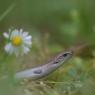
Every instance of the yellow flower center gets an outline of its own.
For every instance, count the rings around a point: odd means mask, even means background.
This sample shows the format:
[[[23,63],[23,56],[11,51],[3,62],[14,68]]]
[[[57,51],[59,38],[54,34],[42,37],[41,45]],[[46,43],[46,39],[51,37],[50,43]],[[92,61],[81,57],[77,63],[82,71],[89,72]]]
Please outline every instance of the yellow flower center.
[[[20,36],[16,36],[12,38],[12,44],[16,46],[17,46],[21,45],[22,41],[22,40]]]

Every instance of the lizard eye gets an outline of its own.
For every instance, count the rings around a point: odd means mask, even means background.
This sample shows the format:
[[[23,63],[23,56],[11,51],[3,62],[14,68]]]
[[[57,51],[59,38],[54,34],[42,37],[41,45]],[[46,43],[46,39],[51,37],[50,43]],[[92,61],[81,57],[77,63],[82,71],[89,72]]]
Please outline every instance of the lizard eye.
[[[66,57],[68,54],[68,53],[66,53],[62,55],[64,56],[62,57]]]
[[[63,57],[65,57],[72,54],[72,52],[67,52],[63,54]]]

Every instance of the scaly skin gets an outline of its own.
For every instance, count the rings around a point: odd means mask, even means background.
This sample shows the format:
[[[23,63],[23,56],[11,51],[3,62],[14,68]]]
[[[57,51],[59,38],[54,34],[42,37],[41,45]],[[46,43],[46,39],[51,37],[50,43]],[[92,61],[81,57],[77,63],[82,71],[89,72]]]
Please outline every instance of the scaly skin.
[[[31,78],[33,80],[39,79],[43,77],[48,75],[49,74],[54,71],[62,65],[68,60],[71,58],[73,53],[72,50],[68,50],[68,51],[61,52],[60,54],[56,56],[53,60],[46,64],[41,66],[30,69],[16,73],[15,76],[16,79],[18,79]]]

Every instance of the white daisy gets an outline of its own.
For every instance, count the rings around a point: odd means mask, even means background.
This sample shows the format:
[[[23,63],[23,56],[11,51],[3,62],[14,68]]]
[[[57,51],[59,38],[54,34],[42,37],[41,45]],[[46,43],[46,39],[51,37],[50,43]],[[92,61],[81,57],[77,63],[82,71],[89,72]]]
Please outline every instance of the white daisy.
[[[16,56],[26,54],[30,51],[30,48],[32,44],[32,36],[29,35],[28,32],[24,32],[21,28],[20,30],[16,29],[12,31],[9,30],[9,33],[4,32],[3,34],[4,36],[8,41],[8,42],[5,46],[5,51],[10,54],[15,54]]]

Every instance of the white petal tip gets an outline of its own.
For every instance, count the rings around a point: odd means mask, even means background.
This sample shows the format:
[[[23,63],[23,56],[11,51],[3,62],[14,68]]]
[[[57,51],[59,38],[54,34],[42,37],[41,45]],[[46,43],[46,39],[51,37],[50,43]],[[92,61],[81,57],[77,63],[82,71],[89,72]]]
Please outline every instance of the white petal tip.
[[[9,34],[5,32],[4,31],[3,35],[5,38],[9,38]]]

